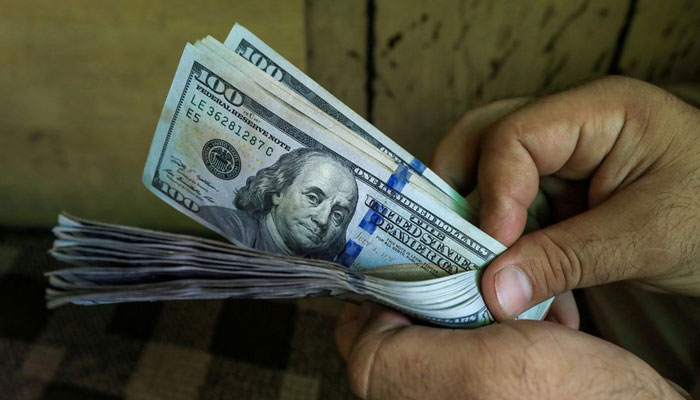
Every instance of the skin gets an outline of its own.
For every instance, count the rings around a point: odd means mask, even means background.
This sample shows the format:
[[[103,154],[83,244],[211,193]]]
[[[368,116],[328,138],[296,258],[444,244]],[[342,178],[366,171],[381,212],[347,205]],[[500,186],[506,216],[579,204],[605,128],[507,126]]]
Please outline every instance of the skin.
[[[347,360],[350,385],[359,397],[369,399],[422,398],[502,399],[507,398],[557,399],[682,398],[668,383],[643,361],[619,347],[575,330],[578,320],[570,289],[624,280],[658,291],[695,296],[700,294],[700,111],[654,86],[628,78],[608,77],[561,93],[534,100],[518,99],[498,102],[469,112],[453,126],[436,150],[432,168],[466,193],[477,186],[482,195],[481,229],[510,247],[483,272],[482,291],[489,309],[501,323],[471,331],[450,330],[413,325],[405,316],[368,303],[359,310],[350,307],[337,323],[336,339],[341,355]],[[526,220],[526,211],[540,185],[550,197],[558,221],[547,228],[521,236]],[[559,324],[543,321],[513,321],[512,316],[553,295],[560,295],[552,312]]]
[[[357,196],[357,190],[352,173],[332,159],[314,157],[306,162],[296,179],[284,190],[272,198],[273,206],[271,213],[277,229],[287,246],[297,254],[303,255],[325,249],[343,232],[348,220],[352,215],[352,206]]]

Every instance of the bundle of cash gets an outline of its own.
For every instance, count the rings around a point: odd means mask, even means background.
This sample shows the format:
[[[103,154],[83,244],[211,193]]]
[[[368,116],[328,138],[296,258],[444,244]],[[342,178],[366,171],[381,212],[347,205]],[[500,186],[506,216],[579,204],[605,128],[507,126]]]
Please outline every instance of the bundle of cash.
[[[477,194],[464,198],[423,164],[241,26],[236,24],[223,45],[211,36],[186,46],[159,120],[143,174],[143,182],[157,197],[229,240],[230,244],[195,237],[99,223],[62,215],[54,231],[57,238],[51,253],[57,258],[78,267],[49,272],[48,306],[182,299],[227,298],[292,298],[329,295],[352,301],[370,299],[434,324],[455,327],[474,327],[494,322],[479,293],[479,271],[506,248],[474,226],[479,200]],[[546,216],[546,205],[539,199],[528,217],[528,229],[536,229]],[[551,299],[523,313],[520,318],[541,319],[547,311]]]

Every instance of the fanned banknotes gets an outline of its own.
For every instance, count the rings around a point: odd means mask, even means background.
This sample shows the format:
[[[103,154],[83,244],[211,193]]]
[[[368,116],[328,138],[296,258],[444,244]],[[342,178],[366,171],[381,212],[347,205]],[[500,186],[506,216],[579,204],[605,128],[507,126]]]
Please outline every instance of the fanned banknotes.
[[[208,37],[185,47],[158,123],[143,175],[143,184],[162,200],[229,240],[233,245],[192,237],[97,223],[62,215],[55,230],[54,257],[78,266],[49,273],[52,288],[47,291],[49,307],[70,302],[84,304],[202,298],[289,298],[329,295],[352,301],[371,299],[427,321],[444,326],[472,327],[494,322],[478,291],[479,271],[506,248],[473,225],[479,196],[470,196],[468,202],[420,162],[238,24],[234,27],[224,44]],[[552,300],[526,311],[520,318],[541,319]],[[527,228],[535,229],[546,207],[532,211]]]

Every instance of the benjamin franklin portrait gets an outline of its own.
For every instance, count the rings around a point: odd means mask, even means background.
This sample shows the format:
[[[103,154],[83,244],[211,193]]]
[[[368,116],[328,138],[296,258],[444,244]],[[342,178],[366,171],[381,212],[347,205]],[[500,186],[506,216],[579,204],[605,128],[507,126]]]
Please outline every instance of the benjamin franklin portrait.
[[[272,165],[259,171],[247,179],[246,185],[236,193],[234,201],[235,209],[216,206],[203,206],[198,214],[221,229],[225,236],[234,242],[253,248],[273,253],[293,255],[332,261],[345,246],[347,227],[353,216],[358,199],[358,189],[351,167],[345,160],[323,150],[300,148],[283,155]]]

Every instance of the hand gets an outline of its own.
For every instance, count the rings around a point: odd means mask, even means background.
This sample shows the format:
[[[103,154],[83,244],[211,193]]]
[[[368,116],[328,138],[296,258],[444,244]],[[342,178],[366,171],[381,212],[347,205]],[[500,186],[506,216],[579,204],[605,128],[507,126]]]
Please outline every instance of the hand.
[[[611,344],[560,325],[536,321],[506,321],[525,309],[549,297],[575,288],[618,280],[635,280],[658,290],[695,295],[700,294],[700,251],[698,225],[700,217],[700,152],[700,112],[655,87],[627,78],[606,78],[569,91],[528,102],[522,99],[495,103],[469,113],[453,127],[436,152],[432,168],[466,192],[478,185],[482,197],[481,228],[511,248],[491,263],[483,275],[482,288],[489,309],[503,323],[468,332],[416,326],[399,314],[367,305],[359,315],[352,307],[339,321],[335,336],[341,353],[347,360],[352,389],[363,398],[668,398],[679,397],[669,384],[640,359]],[[554,201],[554,214],[561,222],[521,237],[527,210],[540,184]],[[571,320],[564,325],[578,325]]]
[[[541,321],[510,321],[473,330],[451,330],[412,325],[406,317],[378,306],[367,303],[358,311],[356,306],[349,306],[337,323],[336,340],[341,354],[347,363],[350,384],[354,393],[364,399],[561,399],[587,398],[618,399],[669,399],[682,397],[649,366],[632,354],[608,342],[560,325]]]
[[[431,168],[439,174],[446,181],[463,192],[468,192],[475,188],[475,171],[477,166],[479,143],[486,129],[495,122],[525,105],[532,98],[513,98],[504,100],[499,100],[469,111],[462,116],[449,130],[436,149],[431,159]],[[545,319],[575,329],[579,329],[580,319],[578,309],[573,295],[571,291],[556,296]],[[568,190],[547,191],[549,199],[557,201],[553,214],[556,219],[562,219],[562,215],[571,215],[576,211],[582,209],[580,198],[585,193],[581,184],[558,184],[559,188],[566,185]]]
[[[487,305],[498,320],[510,319],[544,299],[581,287],[621,280],[633,280],[650,289],[700,296],[700,111],[654,86],[628,78],[608,77],[571,90],[529,102],[519,99],[495,103],[466,114],[450,131],[434,153],[433,169],[458,188],[469,190],[477,184],[482,200],[480,228],[510,248],[487,267],[482,279],[482,290]],[[520,238],[526,219],[526,211],[537,191],[539,184],[554,201],[554,215],[560,222]]]

